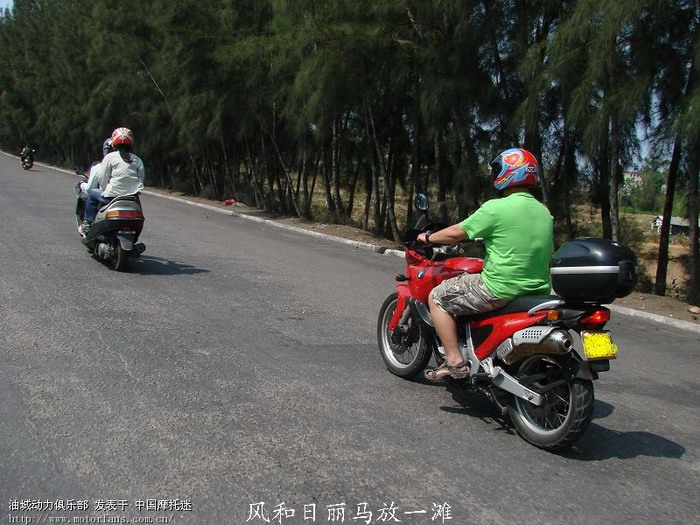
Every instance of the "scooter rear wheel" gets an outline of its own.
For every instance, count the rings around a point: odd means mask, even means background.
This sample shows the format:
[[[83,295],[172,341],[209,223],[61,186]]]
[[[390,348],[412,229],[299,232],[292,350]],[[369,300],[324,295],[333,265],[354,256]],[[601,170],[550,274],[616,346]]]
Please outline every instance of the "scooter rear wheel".
[[[115,254],[114,259],[111,260],[112,268],[116,271],[122,272],[126,271],[128,264],[129,252],[123,249],[119,243],[117,243],[114,252]]]
[[[409,331],[402,339],[403,343],[399,344],[392,342],[392,332],[387,328],[398,303],[398,294],[393,292],[384,302],[379,312],[377,330],[378,343],[381,356],[390,372],[402,378],[414,378],[423,372],[431,359],[431,351],[415,319],[409,318]]]

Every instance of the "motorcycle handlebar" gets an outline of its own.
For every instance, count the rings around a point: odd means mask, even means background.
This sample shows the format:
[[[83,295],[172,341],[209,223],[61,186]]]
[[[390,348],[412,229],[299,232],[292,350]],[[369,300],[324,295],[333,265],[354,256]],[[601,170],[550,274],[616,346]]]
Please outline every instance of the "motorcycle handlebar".
[[[444,244],[431,242],[429,243],[421,242],[417,240],[407,241],[404,243],[405,247],[409,249],[424,248],[428,248],[434,246],[449,246],[449,244]],[[475,239],[468,239],[454,244],[461,244],[467,246],[483,246],[483,238],[477,238]]]
[[[428,248],[434,245],[431,243],[425,243],[415,240],[413,241],[407,241],[403,244],[407,249],[411,249]]]

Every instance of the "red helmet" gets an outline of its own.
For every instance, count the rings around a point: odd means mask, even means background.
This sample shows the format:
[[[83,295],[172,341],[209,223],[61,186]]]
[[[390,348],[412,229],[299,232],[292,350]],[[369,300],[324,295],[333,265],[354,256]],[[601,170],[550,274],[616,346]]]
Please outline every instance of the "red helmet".
[[[520,186],[537,186],[541,183],[540,168],[538,162],[532,153],[522,148],[512,148],[501,152],[490,163],[492,170],[494,188],[500,191],[509,187]]]
[[[133,147],[134,143],[134,137],[133,132],[129,129],[125,127],[119,127],[113,131],[111,139],[113,148],[117,149],[117,146],[123,145]]]

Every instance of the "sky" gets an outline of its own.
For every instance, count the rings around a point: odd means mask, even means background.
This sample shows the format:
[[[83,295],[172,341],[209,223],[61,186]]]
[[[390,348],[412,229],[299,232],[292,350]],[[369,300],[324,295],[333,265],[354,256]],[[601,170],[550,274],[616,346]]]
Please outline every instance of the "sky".
[[[13,0],[0,0],[0,10],[4,10],[7,7],[11,7],[13,2]]]

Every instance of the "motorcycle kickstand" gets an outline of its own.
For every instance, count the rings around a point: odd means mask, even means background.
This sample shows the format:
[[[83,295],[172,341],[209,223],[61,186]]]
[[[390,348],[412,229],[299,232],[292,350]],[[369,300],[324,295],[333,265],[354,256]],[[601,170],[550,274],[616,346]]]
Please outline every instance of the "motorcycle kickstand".
[[[483,390],[486,395],[497,407],[500,410],[501,416],[506,416],[508,412],[508,408],[502,404],[499,400],[496,392],[493,387],[492,387],[487,390]]]

